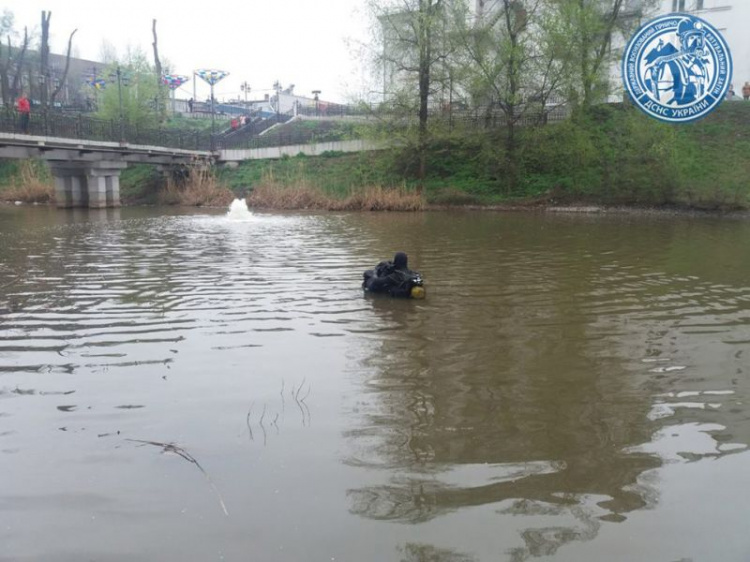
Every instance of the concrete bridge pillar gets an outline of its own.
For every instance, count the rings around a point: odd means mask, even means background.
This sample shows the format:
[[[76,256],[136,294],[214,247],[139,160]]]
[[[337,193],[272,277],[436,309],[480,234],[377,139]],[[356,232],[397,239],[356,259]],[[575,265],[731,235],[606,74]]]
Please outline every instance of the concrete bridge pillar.
[[[120,198],[119,179],[120,171],[128,165],[124,162],[112,161],[97,161],[83,163],[51,162],[51,169],[54,179],[57,204],[58,208],[84,207],[95,208],[117,207],[121,205]]]
[[[127,163],[123,162],[109,161],[92,162],[87,168],[88,202],[89,208],[119,207],[121,205],[120,196],[119,178],[121,170],[127,167]]]
[[[88,195],[85,171],[83,164],[71,163],[51,163],[50,167],[54,179],[56,203],[58,208],[70,208],[88,206]]]

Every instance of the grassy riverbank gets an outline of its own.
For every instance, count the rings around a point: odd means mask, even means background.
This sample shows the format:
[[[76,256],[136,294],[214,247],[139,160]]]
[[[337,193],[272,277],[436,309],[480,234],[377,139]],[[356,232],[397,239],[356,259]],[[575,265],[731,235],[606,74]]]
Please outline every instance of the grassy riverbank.
[[[477,132],[455,132],[441,137],[431,145],[424,188],[425,202],[432,205],[480,205],[587,204],[678,207],[704,209],[744,209],[750,207],[750,103],[725,103],[705,120],[688,125],[668,125],[648,118],[635,109],[615,106],[603,107],[589,117],[537,128],[521,129],[516,161],[517,180],[513,183],[505,156],[503,131]],[[327,154],[316,158],[301,156],[273,161],[247,161],[237,168],[221,170],[220,179],[237,193],[250,192],[255,186],[273,184],[280,188],[301,187],[319,192],[321,197],[341,199],[374,185],[408,192],[416,187],[416,155],[406,147],[398,150],[352,154]]]
[[[350,154],[328,153],[318,157],[299,156],[277,160],[246,161],[236,168],[220,168],[213,182],[201,175],[198,185],[167,188],[165,180],[151,166],[131,166],[121,174],[121,192],[124,204],[166,203],[207,205],[222,202],[232,196],[248,196],[250,204],[260,207],[371,210],[412,210],[444,205],[513,206],[572,204],[721,210],[750,209],[750,102],[725,103],[707,118],[689,125],[668,125],[648,118],[635,109],[618,106],[603,106],[587,117],[541,127],[520,129],[512,166],[506,157],[504,131],[458,130],[435,135],[430,146],[423,196],[415,195],[417,160],[415,151],[407,146],[392,150]],[[46,201],[52,196],[51,179],[42,166],[5,162],[0,165],[0,200]]]

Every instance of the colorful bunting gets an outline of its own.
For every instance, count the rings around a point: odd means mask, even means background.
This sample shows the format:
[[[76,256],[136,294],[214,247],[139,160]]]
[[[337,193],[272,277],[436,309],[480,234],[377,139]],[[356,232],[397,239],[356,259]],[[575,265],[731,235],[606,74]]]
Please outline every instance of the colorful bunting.
[[[86,83],[90,86],[98,90],[103,90],[106,86],[106,80],[99,78],[94,77],[86,79]]]

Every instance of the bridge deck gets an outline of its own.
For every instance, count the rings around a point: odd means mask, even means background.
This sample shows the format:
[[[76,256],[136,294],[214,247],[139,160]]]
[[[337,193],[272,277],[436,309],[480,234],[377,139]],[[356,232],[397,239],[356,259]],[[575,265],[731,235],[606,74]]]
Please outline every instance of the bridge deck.
[[[0,158],[40,158],[52,161],[65,161],[88,162],[102,160],[114,160],[137,163],[170,164],[188,162],[197,158],[208,159],[213,157],[213,153],[209,151],[162,147],[162,146],[141,145],[124,142],[96,141],[55,137],[49,137],[0,132]]]

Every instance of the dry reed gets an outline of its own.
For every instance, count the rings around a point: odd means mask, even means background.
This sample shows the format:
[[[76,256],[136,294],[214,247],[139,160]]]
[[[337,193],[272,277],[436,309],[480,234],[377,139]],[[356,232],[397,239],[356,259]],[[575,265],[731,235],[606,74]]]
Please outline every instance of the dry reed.
[[[403,187],[389,188],[381,186],[372,186],[350,189],[345,196],[336,196],[303,180],[292,186],[285,185],[266,177],[262,182],[256,185],[247,199],[247,205],[258,208],[330,210],[335,211],[419,211],[425,209],[425,201],[420,195]]]
[[[24,160],[19,163],[17,174],[8,188],[0,191],[0,199],[8,201],[20,201],[28,203],[48,203],[54,201],[54,186],[52,178],[42,173],[40,167],[30,160]]]
[[[164,204],[171,204],[191,206],[227,206],[235,199],[231,190],[221,184],[217,179],[212,166],[196,163],[187,167],[185,177],[178,178],[168,177],[166,185],[159,195],[159,201]]]

